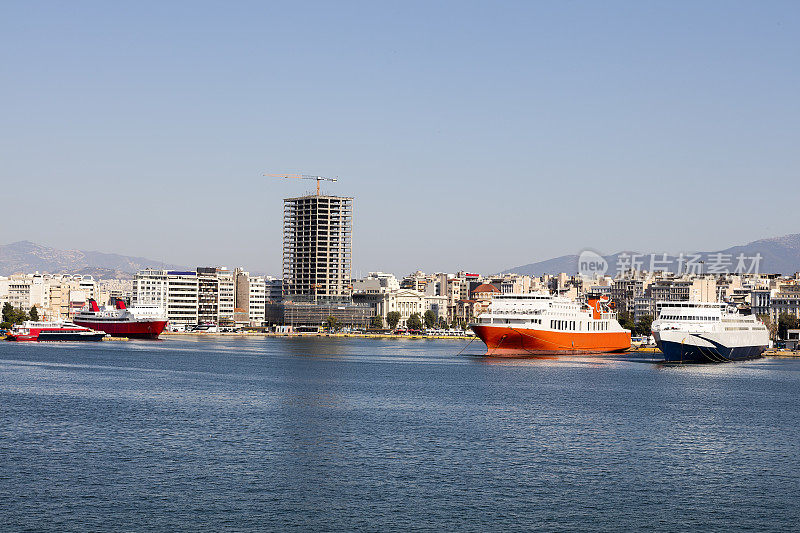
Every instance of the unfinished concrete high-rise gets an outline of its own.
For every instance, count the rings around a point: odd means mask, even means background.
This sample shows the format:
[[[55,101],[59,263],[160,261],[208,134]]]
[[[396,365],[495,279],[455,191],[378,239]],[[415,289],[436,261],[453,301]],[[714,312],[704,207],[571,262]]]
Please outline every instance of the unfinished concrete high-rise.
[[[352,216],[353,198],[321,195],[310,195],[301,197],[284,199],[284,223],[283,264],[284,294],[286,298],[297,300],[333,300],[347,298],[351,295],[351,272]]]

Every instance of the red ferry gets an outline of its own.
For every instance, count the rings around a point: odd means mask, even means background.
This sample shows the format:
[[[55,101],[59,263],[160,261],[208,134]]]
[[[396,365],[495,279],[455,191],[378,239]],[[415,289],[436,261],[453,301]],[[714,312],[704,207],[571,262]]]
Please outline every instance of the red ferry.
[[[166,327],[168,322],[165,312],[160,307],[134,307],[129,309],[122,300],[116,299],[114,306],[104,306],[102,310],[94,299],[90,299],[87,303],[73,319],[76,324],[104,332],[112,336],[141,339],[157,339]]]

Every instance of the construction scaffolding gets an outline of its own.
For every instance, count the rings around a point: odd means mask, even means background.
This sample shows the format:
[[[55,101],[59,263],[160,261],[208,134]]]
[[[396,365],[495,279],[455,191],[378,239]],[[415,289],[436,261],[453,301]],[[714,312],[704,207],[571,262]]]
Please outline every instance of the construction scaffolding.
[[[301,197],[284,199],[283,265],[284,297],[306,296],[314,301],[336,299],[351,296],[352,217],[353,198],[345,197],[308,195]]]

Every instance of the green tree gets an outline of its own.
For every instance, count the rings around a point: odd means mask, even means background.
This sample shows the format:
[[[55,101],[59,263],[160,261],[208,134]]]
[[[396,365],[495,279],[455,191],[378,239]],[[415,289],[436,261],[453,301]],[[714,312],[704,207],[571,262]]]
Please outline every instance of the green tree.
[[[636,330],[636,326],[630,313],[626,312],[620,312],[618,315],[618,321],[622,327],[622,328],[630,330],[633,334]]]
[[[381,315],[376,315],[372,317],[370,324],[373,329],[382,329],[383,327],[383,319]]]
[[[421,317],[418,313],[413,313],[408,317],[406,324],[409,329],[418,330],[422,329],[423,325]]]
[[[425,326],[427,328],[434,328],[437,322],[437,315],[431,310],[426,310],[423,317]]]
[[[334,317],[333,316],[329,316],[326,320],[325,325],[329,332],[334,332],[338,330],[340,326],[340,324],[338,320]]]
[[[644,315],[636,325],[636,333],[640,336],[649,336],[652,331],[652,327],[653,317],[649,315]]]
[[[39,316],[38,311],[35,305],[31,308],[31,309],[29,313],[30,320],[34,321],[38,321],[39,320]]]
[[[785,312],[780,314],[777,325],[778,335],[780,339],[787,339],[787,330],[792,329],[800,329],[800,320],[795,316]]]
[[[438,320],[437,324],[438,328],[442,329],[446,329],[448,328],[448,324],[446,318],[442,317],[439,317]]]
[[[400,313],[396,311],[392,311],[388,313],[386,318],[387,322],[390,329],[394,330],[399,322],[401,317]]]
[[[12,305],[7,301],[2,308],[2,321],[5,323],[13,323],[13,314],[15,310]]]
[[[18,324],[28,320],[28,316],[25,312],[20,309],[14,308],[10,303],[6,302],[3,307],[2,312],[2,318],[4,323],[12,324]]]
[[[770,315],[766,314],[758,315],[757,314],[757,318],[766,326],[769,333],[770,339],[777,340],[778,329],[777,328],[777,324],[772,321]]]

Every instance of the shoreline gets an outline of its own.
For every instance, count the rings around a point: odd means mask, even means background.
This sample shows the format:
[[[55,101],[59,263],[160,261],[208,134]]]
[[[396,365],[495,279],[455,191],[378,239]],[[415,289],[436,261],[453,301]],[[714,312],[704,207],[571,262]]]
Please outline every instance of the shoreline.
[[[160,337],[269,337],[292,338],[317,337],[338,338],[396,339],[429,340],[478,340],[477,336],[436,336],[414,335],[372,334],[337,333],[332,334],[326,333],[303,332],[287,333],[261,332],[220,332],[216,333],[198,332],[165,332],[161,333]],[[800,359],[800,350],[796,351],[772,348],[765,351],[761,357],[795,358]],[[655,347],[632,347],[623,353],[631,354],[640,353],[662,353]],[[128,341],[133,340],[126,337],[117,337],[107,336],[101,341]],[[6,341],[6,335],[0,335],[0,341]]]
[[[475,335],[470,336],[416,335],[402,335],[371,333],[328,333],[306,332],[281,333],[271,332],[219,332],[215,333],[199,332],[165,332],[161,332],[161,336],[189,336],[212,337],[218,336],[227,337],[319,337],[342,338],[405,339],[425,339],[448,340],[468,340],[477,339]]]

